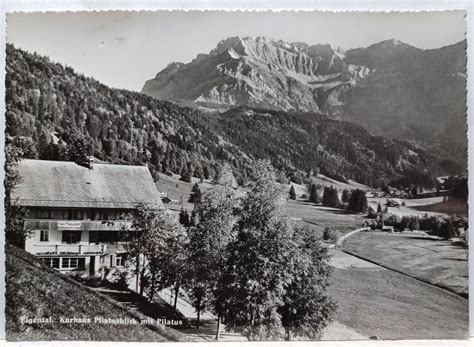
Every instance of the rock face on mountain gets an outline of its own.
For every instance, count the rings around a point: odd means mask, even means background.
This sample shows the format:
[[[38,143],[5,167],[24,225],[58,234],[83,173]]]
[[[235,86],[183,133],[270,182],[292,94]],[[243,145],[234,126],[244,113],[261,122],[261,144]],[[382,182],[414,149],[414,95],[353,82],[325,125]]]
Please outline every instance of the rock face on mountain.
[[[180,100],[192,101],[199,105],[210,107],[251,106],[280,110],[324,111],[328,104],[337,103],[337,98],[332,95],[346,84],[369,74],[370,70],[364,67],[348,66],[344,63],[344,54],[328,45],[320,45],[310,46],[304,43],[294,43],[290,44],[261,37],[255,39],[249,38],[232,37],[218,43],[217,47],[208,54],[198,55],[190,64],[173,63],[157,74],[155,78],[146,82],[142,92],[158,98],[175,101]],[[326,100],[331,96],[333,100]]]
[[[352,121],[363,125],[373,133],[416,141],[443,151],[448,154],[464,158],[466,145],[465,96],[466,72],[465,41],[439,49],[423,50],[396,40],[388,40],[363,48],[352,49],[345,52],[327,45],[310,45],[303,43],[288,43],[262,37],[252,38],[231,37],[222,41],[208,54],[201,54],[188,64],[172,63],[145,84],[141,92],[156,98],[213,108],[228,108],[242,105],[277,110],[317,111],[334,118]]]

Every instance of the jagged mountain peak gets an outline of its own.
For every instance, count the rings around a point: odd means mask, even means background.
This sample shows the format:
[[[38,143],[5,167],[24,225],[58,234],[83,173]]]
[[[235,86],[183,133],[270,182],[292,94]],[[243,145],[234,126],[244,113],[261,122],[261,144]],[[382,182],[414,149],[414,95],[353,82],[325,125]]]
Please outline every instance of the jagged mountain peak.
[[[155,98],[217,109],[226,109],[241,106],[246,106],[277,110],[316,111],[338,119],[352,120],[369,128],[372,132],[389,136],[425,142],[438,147],[438,142],[454,137],[463,138],[465,127],[452,124],[464,124],[466,64],[465,41],[437,49],[422,50],[396,39],[389,39],[368,46],[345,51],[326,44],[309,44],[302,42],[288,42],[265,37],[250,37],[232,36],[221,41],[208,53],[200,54],[188,64],[172,63],[157,74],[155,78],[146,82],[142,92]]]
[[[310,45],[304,42],[288,42],[281,39],[277,40],[263,36],[252,37],[248,36],[243,37],[239,36],[232,36],[218,42],[215,48],[210,53],[210,55],[220,54],[229,50],[232,50],[241,55],[250,55],[263,49],[268,49],[271,47],[284,50],[290,53],[301,54],[309,54],[316,55],[320,52],[333,52],[344,53],[344,50],[338,47],[336,48],[329,44],[320,44]]]
[[[288,42],[262,36],[254,37],[231,36],[222,40],[207,54],[199,54],[192,62],[185,64],[173,63],[158,73],[154,79],[147,81],[142,92],[155,97],[168,100],[192,102],[200,105],[213,107],[246,105],[273,109],[315,111],[325,111],[325,99],[329,96],[328,89],[336,90],[351,78],[358,78],[370,72],[366,69],[345,68],[343,50],[334,48],[329,44],[318,44],[312,45],[302,42]]]

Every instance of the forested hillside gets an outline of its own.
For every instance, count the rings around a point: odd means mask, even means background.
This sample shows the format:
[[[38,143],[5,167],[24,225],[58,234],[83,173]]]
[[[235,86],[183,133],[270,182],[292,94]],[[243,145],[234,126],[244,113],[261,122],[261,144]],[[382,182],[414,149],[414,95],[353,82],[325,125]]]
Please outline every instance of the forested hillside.
[[[353,179],[376,186],[384,181],[397,185],[417,184],[429,186],[432,176],[457,173],[462,169],[452,161],[432,156],[421,149],[404,142],[372,136],[361,127],[350,123],[331,120],[322,115],[305,113],[269,111],[240,108],[221,113],[207,113],[158,100],[140,93],[110,88],[91,78],[75,73],[72,68],[51,62],[48,58],[26,52],[7,45],[6,114],[7,125],[6,136],[7,145],[22,147],[24,157],[59,160],[79,160],[83,154],[91,154],[102,160],[117,163],[148,164],[153,174],[166,171],[181,174],[187,171],[197,177],[211,177],[218,160],[230,161],[240,184],[252,176],[253,160],[266,158],[288,175],[297,170],[319,172],[341,179]]]
[[[110,88],[93,79],[75,73],[72,68],[51,62],[48,58],[26,52],[9,45],[7,51],[6,103],[7,107],[7,141],[32,145],[25,155],[31,158],[74,160],[83,143],[86,151],[100,159],[115,163],[149,164],[152,169],[162,172],[170,171],[178,174],[189,168],[195,176],[212,174],[213,166],[216,160],[231,160],[237,172],[246,176],[250,161],[236,147],[220,143],[219,139],[211,130],[209,120],[193,110],[176,106],[171,103],[159,101],[139,93]]]
[[[431,178],[445,172],[460,170],[457,164],[447,159],[435,158],[422,149],[403,141],[370,135],[363,127],[352,123],[331,120],[324,116],[307,113],[231,109],[224,114],[219,122],[220,130],[230,141],[257,158],[272,158],[276,167],[294,166],[307,172],[314,171],[341,180],[351,178],[361,183],[377,187],[383,182],[398,186],[407,186],[411,184],[429,186]]]

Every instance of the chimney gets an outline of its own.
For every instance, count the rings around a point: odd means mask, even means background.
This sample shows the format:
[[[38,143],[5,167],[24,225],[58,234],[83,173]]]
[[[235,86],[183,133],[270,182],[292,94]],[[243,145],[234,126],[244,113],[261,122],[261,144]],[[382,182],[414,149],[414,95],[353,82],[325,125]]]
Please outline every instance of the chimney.
[[[93,170],[94,158],[93,156],[89,156],[88,168],[91,170]]]

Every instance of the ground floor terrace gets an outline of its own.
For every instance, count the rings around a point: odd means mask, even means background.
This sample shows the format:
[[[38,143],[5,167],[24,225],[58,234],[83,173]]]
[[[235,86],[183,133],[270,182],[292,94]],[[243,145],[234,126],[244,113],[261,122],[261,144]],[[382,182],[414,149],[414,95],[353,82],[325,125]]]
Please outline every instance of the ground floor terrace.
[[[126,221],[109,221],[60,220],[26,219],[25,224],[30,231],[30,236],[25,243],[25,250],[41,259],[45,264],[62,272],[81,277],[104,277],[108,269],[127,266],[127,254],[121,239],[124,231],[131,227],[131,223]]]

